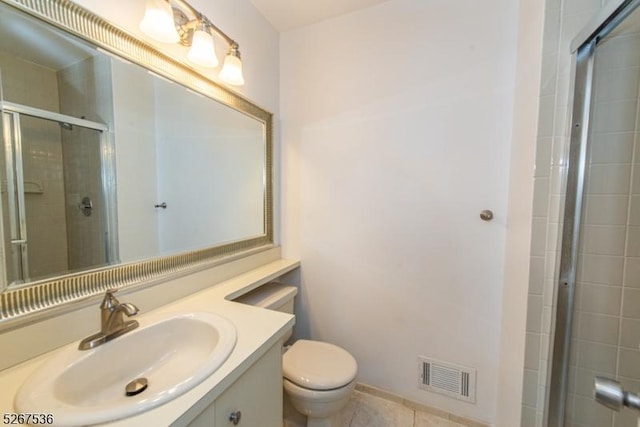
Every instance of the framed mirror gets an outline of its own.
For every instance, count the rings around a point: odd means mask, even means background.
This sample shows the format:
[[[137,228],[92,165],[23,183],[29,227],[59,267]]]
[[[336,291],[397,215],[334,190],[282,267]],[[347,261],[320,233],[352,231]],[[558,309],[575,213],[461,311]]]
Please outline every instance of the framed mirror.
[[[237,94],[217,84],[71,2],[64,0],[0,0],[0,95],[2,148],[0,152],[1,273],[0,326],[47,313],[50,309],[113,288],[134,286],[166,275],[190,271],[273,246],[272,193],[272,115]]]

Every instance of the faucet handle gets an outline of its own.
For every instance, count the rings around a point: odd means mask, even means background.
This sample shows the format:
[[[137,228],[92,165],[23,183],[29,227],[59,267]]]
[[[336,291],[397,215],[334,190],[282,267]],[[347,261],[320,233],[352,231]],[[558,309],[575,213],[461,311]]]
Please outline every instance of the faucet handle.
[[[111,309],[118,305],[119,305],[119,301],[117,299],[113,294],[117,292],[119,290],[116,288],[112,288],[107,290],[100,306],[101,309]]]

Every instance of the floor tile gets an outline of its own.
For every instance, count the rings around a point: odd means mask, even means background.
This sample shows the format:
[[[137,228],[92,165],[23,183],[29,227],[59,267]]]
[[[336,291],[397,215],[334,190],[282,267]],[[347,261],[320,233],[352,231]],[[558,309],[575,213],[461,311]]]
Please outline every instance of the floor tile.
[[[462,427],[461,425],[455,422],[434,415],[419,411],[416,411],[415,416],[415,423],[414,427]]]
[[[367,394],[355,391],[347,406],[341,413],[341,423],[343,427],[414,427],[414,411],[401,404]]]
[[[356,390],[345,407],[340,411],[340,427],[347,427],[465,427],[453,421],[428,413],[414,410],[402,404]],[[286,395],[284,401],[284,427],[306,427],[306,417],[295,410]]]

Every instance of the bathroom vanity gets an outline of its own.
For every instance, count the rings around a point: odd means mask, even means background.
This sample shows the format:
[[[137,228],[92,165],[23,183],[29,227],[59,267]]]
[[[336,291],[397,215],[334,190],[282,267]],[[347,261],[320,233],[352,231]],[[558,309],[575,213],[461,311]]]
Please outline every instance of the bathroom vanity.
[[[236,425],[274,427],[282,425],[282,376],[281,353],[282,337],[294,323],[294,317],[287,314],[238,303],[231,300],[298,267],[297,261],[279,259],[270,262],[176,301],[147,312],[143,308],[138,316],[142,324],[145,316],[190,312],[211,312],[229,319],[236,329],[237,339],[234,349],[224,363],[206,379],[192,389],[160,406],[130,417],[101,424],[112,426],[166,425],[179,426],[229,426]],[[0,372],[0,411],[4,414],[15,413],[14,397],[21,385],[39,366],[56,354],[55,350]],[[140,305],[139,297],[134,293],[128,295],[119,295],[122,302],[131,301]],[[86,309],[95,313],[94,327],[98,327],[98,305]],[[74,347],[78,345],[76,341],[68,345]],[[126,362],[126,354],[122,359]]]
[[[276,343],[235,382],[201,412],[197,413],[200,408],[195,406],[184,416],[189,419],[194,412],[198,414],[188,425],[194,427],[239,425],[252,426],[282,426],[282,381],[281,370],[282,350],[280,345]],[[176,425],[180,425],[179,421]]]

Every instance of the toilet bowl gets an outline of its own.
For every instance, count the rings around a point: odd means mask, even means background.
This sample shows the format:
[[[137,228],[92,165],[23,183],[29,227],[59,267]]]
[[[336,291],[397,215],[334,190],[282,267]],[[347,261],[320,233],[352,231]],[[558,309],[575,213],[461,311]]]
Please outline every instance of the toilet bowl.
[[[355,385],[355,379],[357,372],[357,364],[354,358],[345,350],[335,345],[323,342],[307,340],[297,340],[283,356],[284,390],[288,395],[294,408],[308,417],[307,427],[331,427],[338,426],[337,417],[340,410],[346,405]]]
[[[283,387],[293,406],[297,411],[307,416],[307,427],[339,427],[339,412],[347,403],[355,386],[355,380],[357,372],[357,362],[347,351],[335,345],[324,342],[301,339],[297,341],[283,353]],[[269,283],[236,299],[235,301],[293,314],[293,301],[298,288],[277,283]],[[288,331],[283,342],[290,337],[292,331]]]
[[[307,427],[336,427],[340,425],[339,414],[340,410],[347,404],[350,397],[355,386],[355,381],[353,381],[346,386],[335,390],[321,391],[312,390],[300,387],[284,378],[284,389],[288,396],[294,408],[299,412],[307,416]]]

